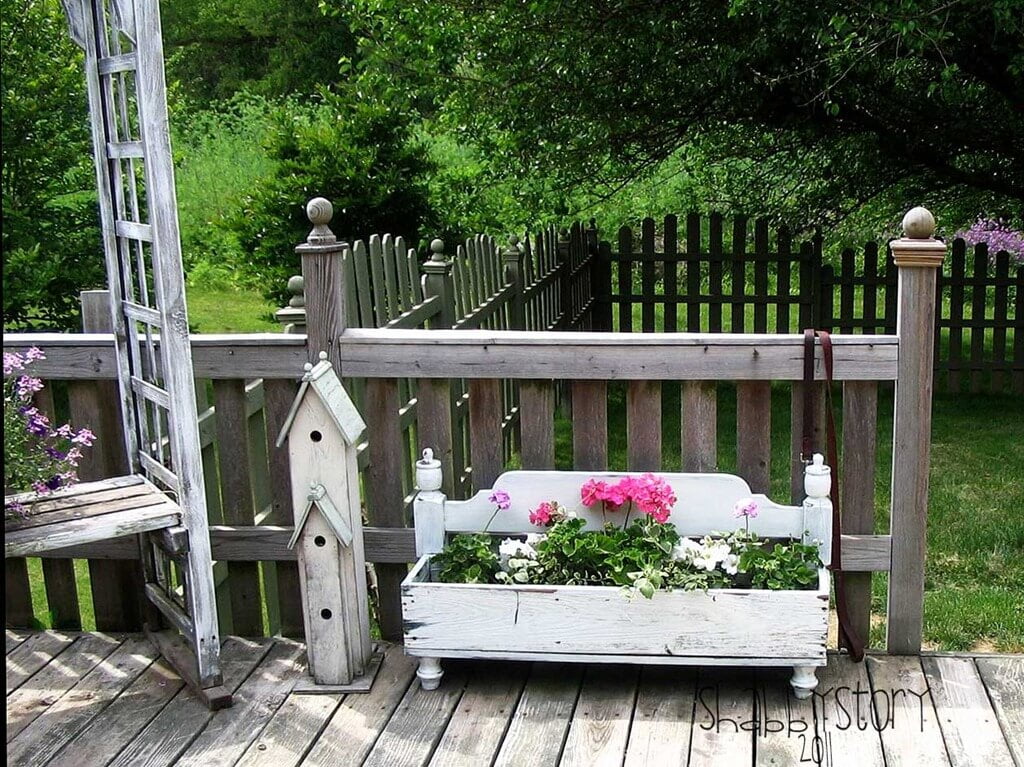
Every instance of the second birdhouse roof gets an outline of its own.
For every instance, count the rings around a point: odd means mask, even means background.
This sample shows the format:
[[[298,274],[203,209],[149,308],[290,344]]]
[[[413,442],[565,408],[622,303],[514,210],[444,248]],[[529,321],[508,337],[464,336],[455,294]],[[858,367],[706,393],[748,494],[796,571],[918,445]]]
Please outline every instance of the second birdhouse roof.
[[[355,446],[366,427],[365,423],[327,358],[325,353],[321,351],[319,360],[316,365],[306,364],[301,384],[276,441],[276,446],[281,447],[286,439],[305,396],[311,391],[315,393],[327,410],[342,436],[349,445]]]

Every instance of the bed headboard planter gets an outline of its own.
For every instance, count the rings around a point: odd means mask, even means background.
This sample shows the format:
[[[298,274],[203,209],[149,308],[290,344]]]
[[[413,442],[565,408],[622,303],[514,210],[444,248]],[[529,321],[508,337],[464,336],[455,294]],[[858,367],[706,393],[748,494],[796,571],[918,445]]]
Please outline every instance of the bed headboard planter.
[[[439,582],[431,557],[442,551],[449,534],[482,532],[504,537],[544,532],[528,517],[541,503],[555,499],[586,522],[586,529],[600,529],[603,513],[582,503],[580,490],[590,478],[612,483],[627,475],[608,472],[514,471],[499,475],[493,486],[464,501],[449,501],[441,491],[440,467],[427,452],[417,466],[418,494],[413,503],[418,561],[402,585],[405,652],[421,658],[417,674],[424,689],[436,689],[442,676],[440,658],[467,658],[690,665],[793,666],[792,686],[798,698],[807,698],[816,685],[815,668],[826,664],[830,576],[825,566],[819,568],[816,586],[802,590],[715,588],[707,590],[657,590],[651,599],[628,595],[619,586]],[[815,543],[824,566],[830,562],[832,506],[828,496],[830,482],[819,461],[818,471],[805,474],[806,499],[802,506],[783,506],[751,491],[745,480],[728,474],[658,473],[678,498],[668,519],[683,537],[693,538],[737,528],[734,507],[740,499],[753,498],[760,510],[756,518],[748,519],[750,531],[762,538],[791,538]],[[491,498],[497,490],[508,494],[508,508],[497,511]]]

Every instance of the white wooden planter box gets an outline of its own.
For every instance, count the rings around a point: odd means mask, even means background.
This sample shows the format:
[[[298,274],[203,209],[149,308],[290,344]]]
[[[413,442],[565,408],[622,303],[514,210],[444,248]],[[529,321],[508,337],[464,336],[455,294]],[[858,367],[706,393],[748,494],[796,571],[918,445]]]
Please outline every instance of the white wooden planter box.
[[[436,491],[421,492],[415,502],[418,551],[423,554],[402,585],[406,653],[422,658],[418,674],[425,689],[434,689],[441,679],[440,658],[470,658],[693,665],[794,666],[793,687],[799,697],[807,697],[816,684],[815,667],[825,665],[830,579],[826,568],[819,570],[818,587],[807,590],[716,589],[707,591],[657,591],[652,599],[629,596],[619,587],[431,583],[430,556],[441,550],[446,534],[482,531],[493,515],[488,532],[504,536],[542,531],[528,522],[527,514],[543,500],[556,500],[587,519],[590,529],[603,525],[602,513],[585,508],[579,500],[579,488],[590,477],[618,478],[624,475],[581,472],[508,472],[497,479],[494,488],[509,492],[513,508],[495,513],[487,490],[466,501],[449,501]],[[735,529],[740,521],[733,518],[733,504],[742,497],[757,498],[761,514],[751,521],[751,530],[763,537],[792,537],[819,541],[823,563],[828,563],[832,508],[827,498],[809,498],[802,507],[781,506],[760,495],[752,495],[742,478],[720,474],[662,474],[680,499],[670,520],[685,537]]]

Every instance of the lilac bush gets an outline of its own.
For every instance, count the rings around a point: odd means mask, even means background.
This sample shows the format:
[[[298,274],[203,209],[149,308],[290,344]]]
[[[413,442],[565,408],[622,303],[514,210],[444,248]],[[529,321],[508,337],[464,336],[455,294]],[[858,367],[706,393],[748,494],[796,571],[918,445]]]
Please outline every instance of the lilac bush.
[[[975,223],[969,228],[956,233],[956,237],[963,239],[968,246],[974,246],[983,242],[987,244],[991,258],[994,260],[997,253],[1006,250],[1009,254],[1012,262],[1024,264],[1024,233],[1013,228],[1004,220],[979,217]]]
[[[5,495],[33,491],[40,494],[48,493],[77,481],[76,471],[83,449],[93,445],[94,434],[86,428],[75,430],[68,423],[55,427],[33,403],[33,396],[43,389],[43,382],[26,371],[32,363],[46,358],[42,351],[34,347],[22,354],[5,352],[3,356],[4,376],[4,461]],[[24,513],[24,507],[16,502],[5,502],[5,517]]]

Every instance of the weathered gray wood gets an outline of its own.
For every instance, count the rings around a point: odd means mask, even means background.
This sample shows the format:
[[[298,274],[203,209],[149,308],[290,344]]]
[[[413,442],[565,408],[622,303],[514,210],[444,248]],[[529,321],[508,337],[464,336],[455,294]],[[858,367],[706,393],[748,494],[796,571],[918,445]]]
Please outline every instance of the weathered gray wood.
[[[7,759],[12,763],[20,765],[43,765],[64,746],[71,744],[92,719],[99,714],[155,660],[156,654],[151,646],[144,638],[134,637],[127,640],[79,681],[58,700],[47,708],[28,726],[23,729],[7,750]]]
[[[790,449],[791,463],[790,470],[791,502],[800,504],[805,496],[804,487],[804,465],[801,460],[803,428],[804,384],[798,381],[791,384],[791,404],[790,413],[791,435]],[[812,449],[824,453],[826,449],[825,440],[825,411],[826,405],[824,384],[814,384],[812,396],[812,411],[814,415],[814,421],[811,433]]]
[[[657,471],[661,469],[662,458],[661,439],[661,382],[644,380],[632,380],[628,385],[626,402],[627,432],[627,466],[630,471]]]
[[[538,380],[528,380],[520,383],[520,425],[522,464],[525,469],[555,469],[554,427],[554,387],[550,381]]]
[[[927,239],[902,238],[891,243],[899,280],[897,325],[900,347],[894,409],[893,457],[890,528],[893,541],[892,562],[888,586],[887,650],[894,654],[911,654],[920,651],[923,616],[925,541],[928,495],[935,320],[936,272],[945,253],[945,246],[922,232]]]
[[[387,648],[384,663],[370,692],[364,695],[348,695],[337,709],[302,763],[311,767],[332,767],[343,764],[360,764],[369,752],[410,686],[415,668],[415,660],[405,655],[400,644],[393,644]]]
[[[5,631],[5,653],[8,655],[33,635],[26,631],[7,629]]]
[[[842,479],[841,487],[842,497],[841,502],[843,529],[847,534],[870,534],[874,533],[876,460],[877,450],[877,384],[872,382],[846,382],[843,388]],[[867,644],[870,634],[871,590],[871,575],[864,573],[851,573],[845,580],[847,603],[852,624],[859,637]]]
[[[296,388],[294,381],[279,379],[265,379],[263,383],[265,403],[266,432],[271,500],[271,511],[261,523],[268,524],[286,525],[292,522],[290,471],[287,449],[277,448],[275,442],[295,396]],[[280,634],[287,637],[301,637],[304,633],[298,568],[295,564],[288,562],[277,562],[275,566],[277,599]]]
[[[176,505],[169,502],[159,505],[114,512],[91,518],[68,521],[49,527],[27,529],[10,533],[5,539],[5,553],[9,556],[26,556],[47,550],[72,546],[161,529],[179,524],[181,520],[181,509]],[[45,531],[45,537],[40,537],[40,531]]]
[[[419,684],[413,684],[409,687],[397,709],[385,726],[363,763],[364,767],[420,767],[426,763],[443,733],[445,726],[461,697],[466,683],[466,671],[462,668],[448,669],[439,689],[425,692]]]
[[[495,767],[553,767],[558,764],[580,690],[584,668],[576,664],[534,663],[530,672],[530,676],[513,715],[495,762]]]
[[[47,763],[49,767],[77,767],[106,764],[133,741],[145,727],[174,697],[184,687],[184,682],[165,661],[159,659],[150,665],[100,713],[95,717]]]
[[[753,745],[751,733],[739,730],[738,723],[751,720],[753,711],[753,703],[748,677],[740,672],[702,669],[698,676],[695,708],[690,745],[689,765],[695,767],[750,764],[753,760]]]
[[[444,483],[441,491],[453,498],[454,478],[451,389],[448,379],[425,379],[418,382],[417,394],[418,404],[418,423],[419,449],[429,447],[433,449],[434,455],[441,463]]]
[[[302,645],[284,640],[278,640],[260,664],[235,692],[233,705],[216,713],[210,722],[179,758],[175,764],[203,766],[213,764],[231,764],[242,755],[283,703],[296,679],[305,672],[304,649]]]
[[[215,716],[199,698],[194,690],[186,685],[173,698],[117,756],[110,764],[120,767],[131,767],[142,764],[152,767],[165,767],[176,763],[177,758],[184,751]],[[241,685],[266,655],[271,646],[270,640],[252,641],[229,637],[224,643],[221,659],[224,686],[233,691]]]
[[[44,535],[47,529],[54,529],[64,523],[76,520],[86,520],[93,519],[116,512],[138,510],[168,504],[168,499],[166,495],[147,488],[145,492],[133,492],[127,497],[119,497],[119,491],[114,491],[108,499],[84,504],[75,504],[73,498],[62,499],[66,504],[64,508],[52,508],[41,513],[33,513],[27,518],[8,521],[6,528],[7,535],[22,531],[28,534],[38,527],[37,534]],[[92,501],[95,496],[108,494],[93,494],[82,500]]]
[[[9,652],[6,658],[6,695],[10,694],[72,644],[74,637],[60,632],[45,631],[43,632],[30,634],[26,640],[16,648]]]
[[[526,668],[524,664],[491,664],[480,664],[470,680],[429,762],[432,767],[472,767],[493,762],[498,752],[526,680]]]
[[[640,767],[644,765],[682,765],[687,763],[695,700],[696,673],[691,669],[664,667],[648,668],[642,670],[625,759],[624,767]]]
[[[315,742],[323,727],[337,708],[343,697],[339,694],[327,695],[293,695],[289,696],[273,716],[257,739],[250,746],[236,763],[236,767],[292,767],[299,764],[305,754]]]
[[[560,762],[562,766],[598,767],[622,765],[625,756],[639,672],[635,668],[618,666],[590,668],[584,679]]]
[[[716,387],[713,382],[693,381],[684,381],[681,388],[681,452],[684,472],[710,472],[717,470],[717,398]]]
[[[118,648],[122,640],[107,635],[87,634],[77,639],[73,646],[60,655],[60,660],[48,664],[19,687],[7,696],[6,718],[7,728],[7,742],[9,743],[58,700],[82,678]]]
[[[221,492],[223,520],[233,525],[252,525],[255,517],[252,498],[248,437],[246,428],[245,385],[244,379],[213,382],[216,413],[218,464]],[[255,562],[231,562],[228,566],[232,628],[233,633],[243,636],[263,636],[261,597],[258,566]]]
[[[501,381],[497,379],[474,379],[469,382],[469,426],[473,484],[477,490],[491,487],[494,481],[501,472],[504,464],[502,453],[501,426],[503,415],[503,409],[501,393]]]
[[[573,467],[579,470],[591,470],[600,471],[608,468],[607,404],[607,383],[602,380],[577,380],[572,382],[573,422]]]
[[[796,335],[743,335],[593,333],[468,330],[381,330],[349,329],[340,340],[340,355],[346,376],[384,377],[551,378],[642,380],[802,380],[803,338]],[[896,375],[897,339],[885,336],[837,336],[834,340],[835,380],[892,380]],[[820,364],[814,373],[819,380],[825,376]]]
[[[873,726],[870,702],[866,695],[855,697],[857,690],[866,692],[871,689],[867,671],[863,663],[853,663],[847,655],[829,655],[828,667],[818,670],[819,683],[815,692],[820,710],[819,717],[823,724],[819,729],[828,734],[827,751],[834,764],[855,767],[885,767],[880,739]]]
[[[754,492],[767,493],[769,489],[770,476],[771,438],[771,384],[766,381],[742,381],[737,384],[737,460],[738,474],[746,480]]]
[[[82,622],[79,607],[76,576],[72,560],[46,559],[41,562],[50,619],[50,624],[56,630],[81,630]]]
[[[5,621],[7,626],[20,627],[30,627],[34,621],[34,611],[26,561],[21,558],[13,558],[7,557],[5,561]]]
[[[1004,737],[1018,766],[1024,763],[1024,659],[1017,657],[988,658],[978,657],[975,662],[1001,726]]]
[[[755,741],[755,755],[754,764],[758,767],[788,767],[801,763],[801,758],[814,765],[812,754],[816,735],[820,738],[824,731],[824,722],[816,731],[815,706],[820,712],[822,704],[820,700],[812,698],[799,700],[792,694],[789,679],[792,673],[791,669],[762,669],[750,680],[756,692],[754,714],[759,720]],[[697,720],[709,725],[708,704],[714,704],[713,691],[704,691],[704,702],[697,704]],[[820,763],[825,764],[824,753],[819,753]],[[818,692],[825,692],[819,685]]]
[[[929,686],[950,761],[954,767],[969,765],[1000,767],[1012,767],[1014,762],[1000,726],[999,719],[993,708],[980,675],[972,659],[947,657],[922,657],[921,661]]]
[[[936,714],[919,658],[894,656],[869,656],[865,662],[870,678],[873,694],[871,699],[873,722],[880,731],[886,767],[908,766],[939,767],[950,764]]]

